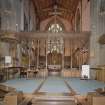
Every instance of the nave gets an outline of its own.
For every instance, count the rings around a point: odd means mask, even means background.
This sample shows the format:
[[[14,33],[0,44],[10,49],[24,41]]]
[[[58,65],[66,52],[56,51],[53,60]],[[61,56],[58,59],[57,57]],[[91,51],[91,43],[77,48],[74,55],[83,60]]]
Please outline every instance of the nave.
[[[0,0],[0,105],[62,105],[105,105],[105,0]]]
[[[53,104],[55,103],[57,105],[76,105],[80,103],[83,105],[89,105],[87,104],[82,104],[83,101],[84,102],[86,100],[89,93],[89,92],[93,93],[91,92],[95,93],[97,89],[104,89],[105,87],[105,83],[103,82],[98,81],[94,80],[81,80],[81,78],[66,78],[58,76],[49,76],[45,78],[40,77],[28,79],[24,78],[19,78],[11,80],[9,80],[0,84],[0,89],[2,85],[3,86],[10,87],[16,89],[15,91],[19,92],[23,92],[24,96],[23,100],[21,100],[21,104],[18,105],[44,105]],[[11,100],[8,100],[9,96],[12,96],[10,95],[6,95],[4,99],[5,101],[7,98],[7,102]],[[13,91],[11,94],[14,93]],[[14,97],[16,95],[15,93]],[[16,101],[15,99],[14,101]]]

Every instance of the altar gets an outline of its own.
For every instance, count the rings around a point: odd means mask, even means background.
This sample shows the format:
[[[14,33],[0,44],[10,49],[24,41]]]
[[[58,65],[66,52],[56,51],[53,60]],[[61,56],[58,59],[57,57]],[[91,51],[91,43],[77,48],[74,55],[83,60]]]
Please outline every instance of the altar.
[[[48,75],[61,75],[61,65],[48,65]]]

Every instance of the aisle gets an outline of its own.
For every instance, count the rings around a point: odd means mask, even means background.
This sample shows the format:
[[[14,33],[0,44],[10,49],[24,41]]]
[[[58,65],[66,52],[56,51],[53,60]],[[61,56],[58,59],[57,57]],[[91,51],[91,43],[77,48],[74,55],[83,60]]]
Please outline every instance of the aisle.
[[[65,83],[63,78],[54,76],[49,76],[51,77],[48,77],[44,83],[38,91],[39,92],[52,93],[70,93],[71,92],[69,88],[67,87],[66,83]]]

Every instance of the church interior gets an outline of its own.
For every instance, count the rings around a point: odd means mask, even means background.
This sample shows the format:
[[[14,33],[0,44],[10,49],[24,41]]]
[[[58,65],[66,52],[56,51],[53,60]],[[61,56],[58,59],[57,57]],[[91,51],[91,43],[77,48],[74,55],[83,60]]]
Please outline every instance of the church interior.
[[[0,0],[0,105],[105,105],[105,0]]]

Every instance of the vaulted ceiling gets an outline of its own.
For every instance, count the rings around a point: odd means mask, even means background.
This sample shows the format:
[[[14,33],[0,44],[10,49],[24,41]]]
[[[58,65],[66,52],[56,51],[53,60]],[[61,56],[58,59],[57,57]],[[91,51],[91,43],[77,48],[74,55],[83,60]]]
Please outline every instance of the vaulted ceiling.
[[[35,9],[40,20],[41,21],[55,15],[59,16],[70,21],[70,19],[72,19],[75,13],[77,5],[78,5],[79,0],[32,0],[34,4],[35,8]]]

